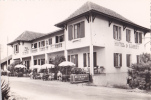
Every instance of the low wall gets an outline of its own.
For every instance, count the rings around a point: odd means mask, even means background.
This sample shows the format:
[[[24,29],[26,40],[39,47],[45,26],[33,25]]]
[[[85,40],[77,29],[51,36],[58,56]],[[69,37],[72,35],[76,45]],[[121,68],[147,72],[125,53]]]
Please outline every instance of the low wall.
[[[126,85],[127,81],[127,76],[129,75],[125,72],[126,73],[110,73],[102,74],[94,75],[93,78],[93,84],[95,85],[106,86],[121,85]]]

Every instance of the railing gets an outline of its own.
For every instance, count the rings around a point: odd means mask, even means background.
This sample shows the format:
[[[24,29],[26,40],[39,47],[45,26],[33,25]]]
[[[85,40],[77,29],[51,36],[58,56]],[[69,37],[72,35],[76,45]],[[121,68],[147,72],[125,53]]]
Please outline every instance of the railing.
[[[31,51],[32,53],[36,53],[37,52],[37,48],[35,48],[31,49]]]
[[[50,49],[59,48],[63,47],[62,46],[62,43],[55,43],[57,44],[50,45]]]
[[[39,50],[41,51],[45,51],[45,45],[44,47],[40,47]]]

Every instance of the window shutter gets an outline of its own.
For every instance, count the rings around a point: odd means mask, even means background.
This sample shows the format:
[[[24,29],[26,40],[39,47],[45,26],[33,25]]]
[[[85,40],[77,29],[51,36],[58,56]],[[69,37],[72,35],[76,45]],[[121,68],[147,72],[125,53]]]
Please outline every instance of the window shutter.
[[[72,29],[74,27],[71,25],[69,26],[68,27],[68,39],[71,40],[73,39],[73,34],[72,31],[73,33]]]
[[[56,43],[58,43],[58,36],[56,36]]]
[[[137,65],[139,62],[139,55],[137,55]]]
[[[126,28],[126,41],[128,41],[128,30]]]
[[[122,66],[122,54],[120,54],[120,66]]]
[[[86,60],[86,53],[83,54],[83,59],[84,67],[88,66],[85,64],[87,63]]]
[[[139,33],[139,43],[142,43],[142,33]]]
[[[76,54],[75,57],[76,67],[78,67],[78,54]]]
[[[80,35],[81,38],[85,37],[85,25],[84,21],[80,23],[80,31],[81,37]]]
[[[93,57],[94,61],[93,60],[94,63],[94,67],[98,66],[97,65],[97,57],[96,52],[93,52],[94,59]]]
[[[68,55],[68,61],[70,61],[70,55]]]
[[[131,41],[131,31],[129,29],[129,41]]]
[[[113,37],[115,40],[115,24],[113,27]]]
[[[88,53],[88,67],[90,67],[90,53]]]
[[[77,24],[77,38],[80,38],[80,33],[81,35],[80,30],[80,24]]]
[[[114,53],[114,68],[116,65],[116,61],[117,63],[116,58],[116,53]]]
[[[52,43],[52,38],[50,38],[49,41],[49,45],[53,44]]]
[[[130,55],[128,53],[126,56],[127,62],[126,60],[127,64],[127,67],[130,67]]]
[[[138,32],[136,32],[135,35],[135,43],[138,43]]]
[[[120,35],[122,35],[121,32],[121,27],[119,27],[119,39],[120,41],[122,36]]]

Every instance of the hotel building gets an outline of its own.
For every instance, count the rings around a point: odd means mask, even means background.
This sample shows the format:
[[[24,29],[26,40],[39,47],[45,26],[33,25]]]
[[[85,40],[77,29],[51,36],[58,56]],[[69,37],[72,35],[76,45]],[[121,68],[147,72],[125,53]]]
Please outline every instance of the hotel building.
[[[76,68],[77,67],[90,70],[90,74],[93,76],[93,80],[94,84],[101,85],[105,85],[122,84],[126,85],[127,70],[131,65],[133,63],[139,63],[139,55],[143,53],[145,50],[144,44],[145,38],[146,33],[150,32],[150,29],[144,27],[136,24],[117,13],[111,10],[98,5],[91,2],[87,2],[81,7],[72,14],[65,20],[56,24],[55,26],[61,29],[47,34],[36,33],[29,31],[24,32],[12,42],[7,45],[11,45],[14,51],[12,57],[13,60],[20,60],[26,64],[27,68],[33,65],[37,65],[37,64],[41,65],[45,63],[49,63],[50,60],[56,56],[59,55],[65,56],[66,60],[70,61],[76,64]],[[104,68],[104,71],[98,69]]]

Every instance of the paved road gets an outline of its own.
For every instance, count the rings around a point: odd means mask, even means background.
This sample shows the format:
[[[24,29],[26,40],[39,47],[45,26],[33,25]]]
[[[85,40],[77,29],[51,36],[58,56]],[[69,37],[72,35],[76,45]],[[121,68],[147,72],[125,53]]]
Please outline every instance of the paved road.
[[[11,92],[12,91],[23,97],[29,98],[27,99],[30,100],[151,100],[151,95],[143,93],[141,93],[129,92],[129,90],[119,89],[103,87],[90,86],[86,86],[81,84],[71,84],[67,82],[51,81],[34,80],[32,79],[26,78],[10,77],[9,80],[11,88]]]

